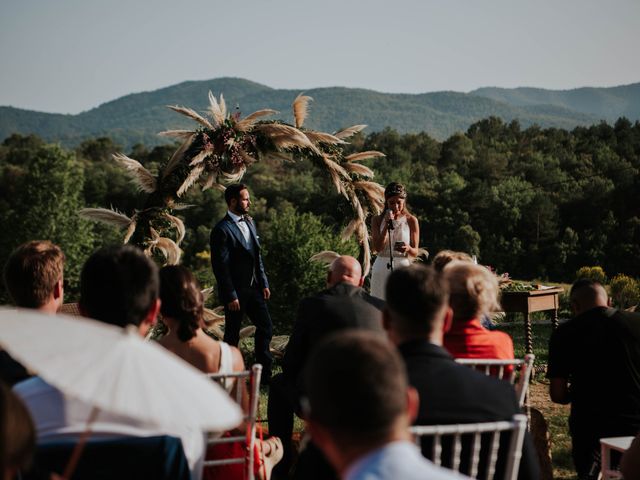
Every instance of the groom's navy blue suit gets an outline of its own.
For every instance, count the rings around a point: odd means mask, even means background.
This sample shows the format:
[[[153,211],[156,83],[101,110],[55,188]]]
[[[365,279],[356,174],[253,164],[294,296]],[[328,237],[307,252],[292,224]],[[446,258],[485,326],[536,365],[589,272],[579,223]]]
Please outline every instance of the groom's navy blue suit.
[[[255,340],[255,348],[256,360],[263,365],[263,379],[268,380],[271,375],[272,356],[268,350],[272,335],[272,324],[263,294],[264,289],[269,287],[260,252],[259,238],[252,220],[246,215],[243,220],[247,224],[250,234],[248,243],[245,239],[237,223],[227,214],[212,230],[210,240],[212,268],[217,281],[219,297],[225,307],[225,332],[224,341],[237,347],[239,339],[239,332],[242,318],[245,313],[256,327]],[[228,310],[228,304],[237,299],[240,303],[240,311],[232,311]]]

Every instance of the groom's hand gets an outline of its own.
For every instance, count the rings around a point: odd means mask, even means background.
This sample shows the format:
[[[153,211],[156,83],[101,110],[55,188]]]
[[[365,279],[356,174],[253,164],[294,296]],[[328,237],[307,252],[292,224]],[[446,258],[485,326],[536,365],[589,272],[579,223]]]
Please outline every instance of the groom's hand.
[[[271,294],[269,288],[264,288],[263,291],[263,295],[265,300],[269,300]]]
[[[236,299],[228,303],[227,307],[229,311],[239,311],[240,309],[240,303],[238,299]]]

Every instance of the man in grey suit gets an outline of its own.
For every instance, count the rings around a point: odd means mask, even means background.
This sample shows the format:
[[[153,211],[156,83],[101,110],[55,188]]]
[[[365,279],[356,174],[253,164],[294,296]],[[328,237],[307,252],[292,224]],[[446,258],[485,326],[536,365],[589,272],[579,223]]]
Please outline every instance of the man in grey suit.
[[[274,377],[270,392],[268,406],[269,432],[283,439],[284,458],[274,471],[277,476],[289,467],[294,412],[300,413],[299,399],[303,391],[303,372],[309,354],[320,341],[333,332],[349,329],[359,329],[372,330],[384,335],[382,327],[382,315],[383,301],[370,295],[362,288],[363,280],[361,267],[358,261],[350,256],[341,256],[331,264],[327,278],[327,289],[300,302],[296,322],[285,353],[283,364],[283,373]]]
[[[270,297],[270,290],[261,255],[259,239],[252,219],[247,215],[251,204],[249,192],[245,184],[232,184],[225,191],[225,199],[229,209],[225,217],[216,224],[211,233],[210,242],[212,268],[217,281],[219,297],[224,304],[225,316],[225,329],[224,342],[237,347],[239,340],[239,332],[242,319],[245,313],[256,327],[255,340],[255,358],[263,367],[262,384],[270,383],[272,360],[269,347],[272,336],[272,324],[266,302]]]

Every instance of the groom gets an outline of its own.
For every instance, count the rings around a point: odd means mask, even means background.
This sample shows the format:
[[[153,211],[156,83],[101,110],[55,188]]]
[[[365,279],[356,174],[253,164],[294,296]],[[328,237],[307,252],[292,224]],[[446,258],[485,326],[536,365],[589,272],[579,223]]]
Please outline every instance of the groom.
[[[217,281],[219,297],[224,304],[225,314],[225,330],[224,341],[234,346],[238,346],[240,325],[245,313],[256,327],[255,340],[255,351],[256,361],[263,365],[262,384],[268,384],[271,376],[272,357],[269,348],[272,335],[272,325],[266,302],[271,295],[261,256],[259,240],[253,220],[247,215],[251,202],[247,186],[243,184],[232,184],[225,191],[225,199],[228,206],[228,213],[212,230],[210,240],[212,268]]]

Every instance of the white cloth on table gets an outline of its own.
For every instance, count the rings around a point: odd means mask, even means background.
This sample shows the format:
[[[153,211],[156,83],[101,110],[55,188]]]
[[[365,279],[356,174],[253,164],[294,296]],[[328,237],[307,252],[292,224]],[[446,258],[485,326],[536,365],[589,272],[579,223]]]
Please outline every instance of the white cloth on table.
[[[38,444],[44,444],[58,440],[78,438],[86,428],[86,423],[92,411],[92,405],[66,395],[39,377],[33,377],[15,385],[13,389],[27,407],[35,424]],[[204,433],[198,429],[179,424],[172,428],[162,427],[128,417],[100,411],[91,426],[91,438],[114,439],[121,437],[143,437],[165,435],[176,437],[181,439],[184,452],[188,462],[192,479],[199,480],[202,474],[202,463],[204,459],[206,440]]]
[[[430,461],[422,456],[418,447],[407,441],[395,441],[373,451],[358,459],[346,469],[344,480],[428,480],[458,480],[467,478],[459,473],[436,466]]]
[[[385,237],[383,249],[379,253],[372,267],[371,284],[371,295],[385,300],[385,292],[386,280],[391,270],[386,266],[390,261],[389,252],[388,233]],[[391,232],[391,248],[393,249],[396,242],[403,242],[410,246],[410,229],[405,215],[392,221],[394,228]],[[399,268],[411,265],[411,260],[404,254],[393,250],[394,268]],[[381,233],[385,225],[382,221],[380,227]]]

